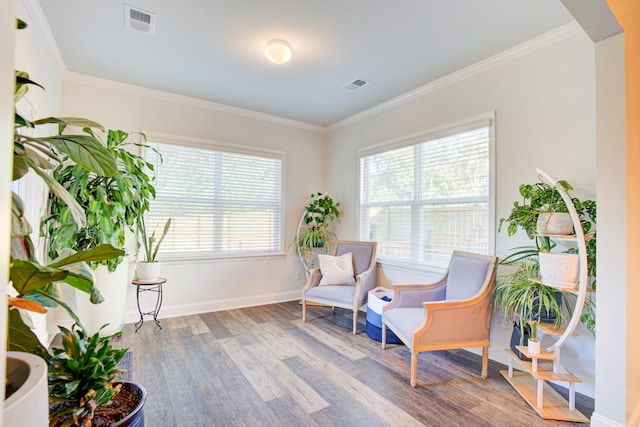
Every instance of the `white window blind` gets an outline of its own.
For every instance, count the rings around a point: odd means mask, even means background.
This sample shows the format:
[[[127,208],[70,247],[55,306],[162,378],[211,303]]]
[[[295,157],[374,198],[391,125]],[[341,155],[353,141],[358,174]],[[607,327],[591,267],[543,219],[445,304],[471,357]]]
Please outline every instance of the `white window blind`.
[[[378,256],[381,261],[423,265],[441,269],[447,267],[453,249],[488,254],[492,208],[489,208],[490,196],[490,124],[487,120],[429,135],[362,153],[360,157],[360,239],[378,241]]]
[[[161,143],[153,143],[162,157],[162,163],[157,154],[148,149],[147,158],[155,165],[157,176],[155,184],[156,195],[145,218],[147,228],[156,227],[158,234],[167,218],[172,218],[170,231],[160,247],[159,254],[163,258],[254,256],[281,253],[282,243],[282,178],[283,156],[270,153],[251,153],[199,148]]]

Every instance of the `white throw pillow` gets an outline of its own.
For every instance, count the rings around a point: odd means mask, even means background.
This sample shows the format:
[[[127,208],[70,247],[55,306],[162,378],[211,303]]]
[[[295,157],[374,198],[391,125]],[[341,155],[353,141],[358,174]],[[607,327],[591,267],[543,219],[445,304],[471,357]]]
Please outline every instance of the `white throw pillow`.
[[[319,286],[328,285],[351,285],[355,284],[353,264],[353,254],[350,252],[340,256],[333,256],[321,254],[318,254],[319,265],[322,276]]]

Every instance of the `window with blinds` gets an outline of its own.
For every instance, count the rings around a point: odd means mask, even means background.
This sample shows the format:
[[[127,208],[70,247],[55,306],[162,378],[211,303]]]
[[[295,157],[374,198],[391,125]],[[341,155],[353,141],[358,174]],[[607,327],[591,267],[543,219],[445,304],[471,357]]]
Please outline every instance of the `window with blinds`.
[[[492,127],[489,120],[483,120],[436,133],[425,135],[395,144],[365,151],[360,154],[359,166],[360,170],[360,239],[378,241],[378,256],[381,261],[420,265],[442,269],[447,267],[453,249],[487,254],[492,251],[493,219],[493,210],[490,203],[492,190],[491,176],[490,145]]]
[[[283,155],[271,153],[236,152],[219,149],[200,148],[162,143],[152,143],[162,158],[151,150],[147,150],[147,160],[154,165],[156,172],[156,198],[151,202],[149,211],[145,218],[147,228],[155,227],[158,234],[167,218],[172,217],[171,228],[159,250],[160,258],[182,258],[254,256],[282,253],[282,221]]]

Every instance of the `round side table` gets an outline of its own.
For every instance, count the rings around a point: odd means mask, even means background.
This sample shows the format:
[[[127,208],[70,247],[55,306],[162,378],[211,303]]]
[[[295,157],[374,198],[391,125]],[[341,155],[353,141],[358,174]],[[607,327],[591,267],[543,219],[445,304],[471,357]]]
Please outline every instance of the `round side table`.
[[[161,308],[163,296],[162,285],[168,281],[164,278],[159,278],[154,280],[133,280],[132,284],[137,287],[136,292],[137,305],[140,316],[140,320],[135,325],[135,332],[137,332],[144,323],[144,316],[153,316],[156,325],[161,329],[162,328],[157,317]],[[157,295],[156,304],[153,311],[143,312],[140,305],[140,294],[143,292],[155,292]]]

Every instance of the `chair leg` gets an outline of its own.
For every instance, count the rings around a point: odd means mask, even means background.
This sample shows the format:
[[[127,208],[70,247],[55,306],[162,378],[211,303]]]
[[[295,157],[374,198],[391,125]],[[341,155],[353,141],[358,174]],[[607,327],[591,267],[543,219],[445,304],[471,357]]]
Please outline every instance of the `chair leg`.
[[[486,379],[488,375],[488,346],[484,346],[482,352],[482,369],[481,378]]]
[[[382,334],[381,337],[381,345],[383,350],[386,349],[386,342],[387,328],[383,321],[381,331]]]
[[[357,331],[357,327],[358,309],[354,310],[353,319],[353,334],[356,335]]]
[[[418,355],[417,353],[412,352],[411,357],[411,378],[410,380],[411,386],[415,388],[416,386],[417,369]]]
[[[302,301],[302,317],[303,323],[306,323],[306,301],[304,298]]]

